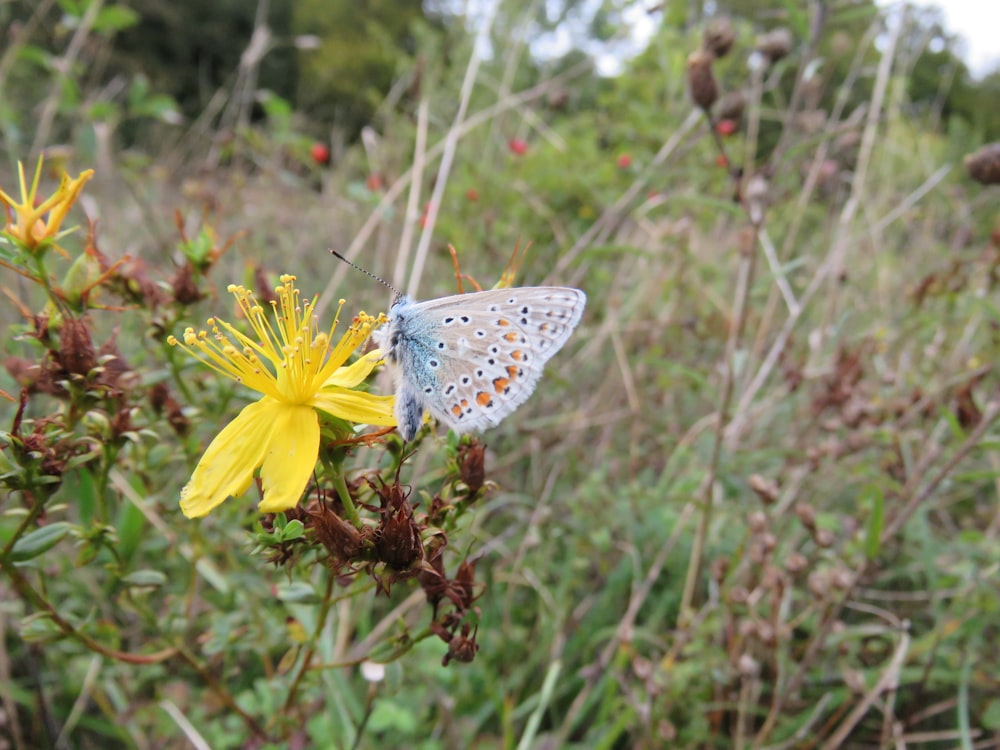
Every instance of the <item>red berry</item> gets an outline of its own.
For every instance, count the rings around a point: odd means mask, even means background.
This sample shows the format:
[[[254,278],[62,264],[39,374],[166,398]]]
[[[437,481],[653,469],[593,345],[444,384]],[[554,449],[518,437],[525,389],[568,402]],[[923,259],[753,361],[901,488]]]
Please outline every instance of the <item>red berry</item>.
[[[520,156],[525,154],[528,149],[528,144],[523,139],[513,138],[508,141],[509,150],[516,155]]]
[[[632,163],[632,157],[627,153],[623,153],[618,156],[617,161],[617,166],[622,169],[626,169],[630,167]]]
[[[474,188],[469,188],[465,194],[466,199],[471,202],[475,202],[479,200],[479,195],[478,191]]]
[[[382,180],[380,176],[376,174],[370,174],[367,179],[366,182],[367,187],[370,191],[375,192],[381,190],[382,186]]]
[[[736,132],[737,128],[737,124],[734,120],[728,119],[721,119],[716,125],[716,132],[722,136],[729,136]]]
[[[716,159],[717,166],[724,168],[728,168],[729,162],[726,156],[722,154],[719,154]]]
[[[329,164],[330,160],[330,148],[321,142],[316,142],[312,144],[310,151],[311,157],[316,164],[325,165]]]

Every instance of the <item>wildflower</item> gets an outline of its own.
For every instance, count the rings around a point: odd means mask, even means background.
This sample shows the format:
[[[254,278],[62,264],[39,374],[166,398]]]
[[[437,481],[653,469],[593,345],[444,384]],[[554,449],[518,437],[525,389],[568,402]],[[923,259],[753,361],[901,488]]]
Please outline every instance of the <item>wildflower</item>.
[[[262,512],[277,512],[295,507],[316,465],[320,436],[318,410],[338,419],[356,423],[388,426],[395,425],[392,396],[377,396],[356,390],[383,357],[377,349],[344,367],[344,363],[382,319],[361,313],[336,345],[331,345],[333,328],[327,333],[317,331],[312,314],[313,302],[301,303],[294,276],[284,275],[272,306],[276,326],[271,323],[253,294],[240,285],[228,287],[258,339],[252,340],[225,321],[210,318],[213,335],[187,328],[181,342],[171,336],[168,343],[180,345],[211,368],[262,394],[262,398],[247,407],[212,441],[181,494],[181,509],[187,517],[202,517],[231,495],[240,495],[249,487],[258,466],[263,487]]]
[[[26,183],[23,164],[18,162],[19,183],[22,201],[18,202],[0,189],[0,200],[9,209],[4,233],[28,252],[36,253],[46,248],[68,232],[59,233],[62,223],[79,196],[85,183],[94,175],[93,170],[86,170],[73,180],[64,172],[59,187],[53,195],[36,205],[36,196],[44,159],[40,156],[30,187]],[[13,221],[9,211],[14,213]]]

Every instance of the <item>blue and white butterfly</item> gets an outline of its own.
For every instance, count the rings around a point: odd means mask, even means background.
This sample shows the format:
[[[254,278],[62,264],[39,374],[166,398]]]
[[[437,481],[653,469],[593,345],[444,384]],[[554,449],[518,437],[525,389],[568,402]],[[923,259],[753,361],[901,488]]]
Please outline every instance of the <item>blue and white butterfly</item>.
[[[425,408],[441,422],[459,433],[483,430],[497,425],[531,395],[547,361],[564,345],[579,322],[586,303],[586,295],[578,289],[562,287],[524,287],[483,291],[418,302],[400,295],[391,306],[387,323],[373,335],[395,372],[395,412],[401,437],[411,441],[421,427]]]

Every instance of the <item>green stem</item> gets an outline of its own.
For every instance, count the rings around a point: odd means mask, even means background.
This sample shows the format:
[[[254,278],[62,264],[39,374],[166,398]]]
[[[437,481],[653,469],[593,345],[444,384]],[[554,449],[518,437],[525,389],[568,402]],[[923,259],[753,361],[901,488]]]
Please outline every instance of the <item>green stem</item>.
[[[333,595],[333,588],[337,577],[333,571],[328,571],[325,594],[320,604],[319,614],[315,630],[302,658],[298,671],[291,685],[285,702],[284,711],[288,711],[293,704],[303,677],[310,667],[315,651],[317,643],[324,629],[334,600]]]
[[[344,509],[344,513],[348,521],[352,523],[356,528],[361,528],[361,521],[360,516],[351,496],[347,484],[342,467],[339,463],[335,468],[333,476],[333,483],[340,497]]]

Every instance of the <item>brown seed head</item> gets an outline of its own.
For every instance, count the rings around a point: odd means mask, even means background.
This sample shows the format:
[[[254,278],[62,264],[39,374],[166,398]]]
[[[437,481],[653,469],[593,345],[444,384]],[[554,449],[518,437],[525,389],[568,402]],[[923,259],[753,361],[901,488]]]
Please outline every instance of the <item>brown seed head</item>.
[[[751,532],[758,535],[768,529],[769,524],[767,515],[761,511],[754,511],[748,514],[747,521],[748,526]]]
[[[67,373],[85,376],[96,366],[97,362],[96,354],[86,320],[67,317],[64,321],[60,336],[60,349],[57,355],[60,366]]]
[[[190,262],[186,262],[183,266],[179,267],[171,283],[174,300],[180,304],[185,305],[190,305],[199,301],[203,296],[197,285],[194,276],[194,269]]]
[[[378,559],[397,572],[413,570],[415,575],[419,571],[413,567],[425,557],[420,528],[415,521],[412,508],[406,498],[406,493],[397,480],[391,485],[385,484],[380,477],[381,486],[372,485],[380,498],[380,511],[382,519],[374,535],[375,552]]]
[[[361,556],[364,546],[364,538],[361,531],[350,523],[340,518],[333,510],[321,503],[308,512],[315,537],[331,555],[333,567],[337,569],[354,561]]]
[[[812,535],[814,541],[820,548],[828,548],[834,545],[835,539],[834,533],[827,529],[814,529]]]
[[[735,32],[731,19],[726,16],[719,16],[710,20],[703,33],[703,48],[717,58],[722,58],[731,50],[735,39]]]
[[[791,31],[786,28],[777,28],[758,37],[756,42],[755,49],[768,58],[770,62],[774,63],[788,55],[792,49],[793,39]]]
[[[987,185],[1000,183],[1000,141],[984,146],[975,152],[966,156],[963,161],[966,169],[970,177],[981,184]]]
[[[776,481],[764,477],[758,474],[753,474],[748,479],[748,484],[765,505],[770,505],[777,501],[779,494],[779,489]]]
[[[791,552],[785,562],[785,569],[792,575],[797,575],[805,570],[808,565],[808,561],[805,556],[797,552]]]
[[[476,494],[483,487],[485,480],[485,445],[476,439],[470,443],[460,445],[458,449],[458,464],[460,478],[468,488],[470,497]]]
[[[815,528],[816,520],[816,513],[814,508],[810,505],[804,502],[796,503],[795,512],[799,520],[805,528],[812,530]]]
[[[719,95],[719,87],[714,75],[713,66],[714,57],[710,52],[700,49],[688,55],[687,64],[687,73],[689,93],[693,102],[703,110],[708,111],[717,99]]]
[[[726,92],[718,102],[717,110],[717,114],[720,119],[727,119],[739,123],[742,119],[746,105],[746,96],[744,92],[740,90]]]

